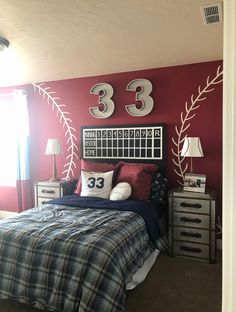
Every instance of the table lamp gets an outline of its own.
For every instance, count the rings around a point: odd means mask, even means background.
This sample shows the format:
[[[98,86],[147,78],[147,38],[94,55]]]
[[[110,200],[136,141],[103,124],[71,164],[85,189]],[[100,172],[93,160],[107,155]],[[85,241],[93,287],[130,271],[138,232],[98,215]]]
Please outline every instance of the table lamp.
[[[54,138],[49,138],[48,140],[46,149],[45,154],[48,155],[53,155],[53,177],[49,180],[52,181],[56,181],[60,180],[57,176],[56,159],[56,155],[58,155],[62,154],[62,152],[60,142],[58,139]]]
[[[185,137],[183,145],[181,152],[181,156],[186,157],[190,157],[191,161],[190,169],[190,173],[193,173],[193,167],[192,158],[195,157],[204,157],[201,144],[200,139],[199,137]]]

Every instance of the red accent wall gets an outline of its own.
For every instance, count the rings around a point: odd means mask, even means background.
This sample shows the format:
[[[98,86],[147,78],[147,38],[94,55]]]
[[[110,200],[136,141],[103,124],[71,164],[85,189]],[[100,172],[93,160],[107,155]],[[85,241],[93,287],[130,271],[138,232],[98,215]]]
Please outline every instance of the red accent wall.
[[[15,211],[19,212],[18,211],[18,201],[17,196],[16,187],[6,187],[0,186],[0,210]]]
[[[69,113],[68,117],[76,132],[77,146],[80,147],[80,127],[86,125],[114,125],[160,123],[165,123],[167,127],[167,169],[166,174],[168,178],[170,187],[178,186],[177,179],[174,169],[172,149],[174,146],[171,138],[176,137],[175,126],[181,124],[180,114],[185,111],[185,101],[191,102],[191,95],[197,96],[199,84],[204,88],[206,84],[207,77],[213,78],[216,74],[218,66],[222,65],[222,61],[202,63],[162,68],[112,74],[106,75],[49,82],[45,83],[42,88],[49,87],[48,92],[56,92],[50,95],[57,98],[57,103],[62,105],[61,110]],[[199,103],[199,107],[195,111],[195,117],[191,119],[190,126],[186,132],[187,136],[196,136],[200,137],[205,158],[194,158],[195,173],[207,174],[207,187],[216,189],[218,202],[217,213],[221,215],[222,164],[222,83],[214,85],[214,90],[206,94],[207,98]],[[46,142],[49,137],[57,137],[61,139],[64,151],[63,155],[57,157],[58,176],[61,176],[68,154],[65,133],[65,128],[60,120],[56,110],[51,101],[41,95],[31,84],[17,87],[26,89],[28,93],[28,99],[30,119],[31,139],[31,177],[33,181],[50,178],[52,174],[52,157],[45,155]],[[125,105],[135,102],[135,93],[126,91],[126,87],[132,79],[145,78],[152,82],[153,90],[151,94],[154,100],[154,109],[150,114],[144,117],[133,117],[126,112]],[[89,107],[97,105],[97,96],[90,94],[91,87],[98,83],[108,83],[112,85],[114,90],[113,100],[115,104],[114,114],[108,119],[96,119],[89,112]],[[0,209],[14,210],[14,200],[10,203],[9,192],[4,193],[4,188],[0,187]],[[76,168],[74,172],[76,178],[79,174],[80,166],[79,161],[75,160]],[[3,87],[0,92],[4,92]]]

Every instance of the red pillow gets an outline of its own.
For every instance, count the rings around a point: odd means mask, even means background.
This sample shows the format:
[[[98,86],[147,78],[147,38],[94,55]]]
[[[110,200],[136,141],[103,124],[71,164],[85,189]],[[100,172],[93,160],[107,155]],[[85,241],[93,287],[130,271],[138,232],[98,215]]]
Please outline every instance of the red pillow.
[[[156,172],[158,168],[155,164],[137,163],[131,163],[119,162],[118,166],[117,167],[117,171],[116,184],[122,182],[127,182],[131,185],[132,191],[131,195],[131,199],[138,200],[148,200],[150,199],[152,179],[152,175]]]
[[[111,171],[113,170],[115,174],[116,164],[112,163],[96,162],[88,160],[81,159],[81,169],[85,170],[83,171],[98,172],[106,172]],[[80,195],[82,183],[81,180],[81,178],[79,178],[78,184],[76,189],[74,193],[78,195]]]

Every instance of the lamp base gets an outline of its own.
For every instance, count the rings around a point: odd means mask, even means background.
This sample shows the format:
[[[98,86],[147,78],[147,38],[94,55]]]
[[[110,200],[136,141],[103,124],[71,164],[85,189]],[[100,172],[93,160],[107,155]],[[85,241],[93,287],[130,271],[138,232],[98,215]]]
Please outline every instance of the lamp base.
[[[52,172],[53,176],[50,180],[51,182],[55,182],[60,180],[61,179],[57,178],[57,174],[56,163],[56,155],[53,155],[53,174]]]
[[[51,180],[49,181],[53,182],[60,181],[60,179],[56,177],[53,177],[49,179]]]

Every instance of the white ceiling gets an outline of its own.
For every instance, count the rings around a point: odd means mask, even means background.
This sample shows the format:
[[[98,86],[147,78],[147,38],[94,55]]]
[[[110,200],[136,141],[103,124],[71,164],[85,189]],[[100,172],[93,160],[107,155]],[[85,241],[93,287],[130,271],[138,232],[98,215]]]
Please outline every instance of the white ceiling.
[[[220,3],[214,0],[39,0],[0,0],[1,15],[0,22],[0,36],[9,40],[11,45],[4,55],[0,55],[0,86],[18,85],[26,83],[48,81],[113,73],[136,70],[202,62],[223,59],[223,23],[204,25],[199,7],[206,5]]]

